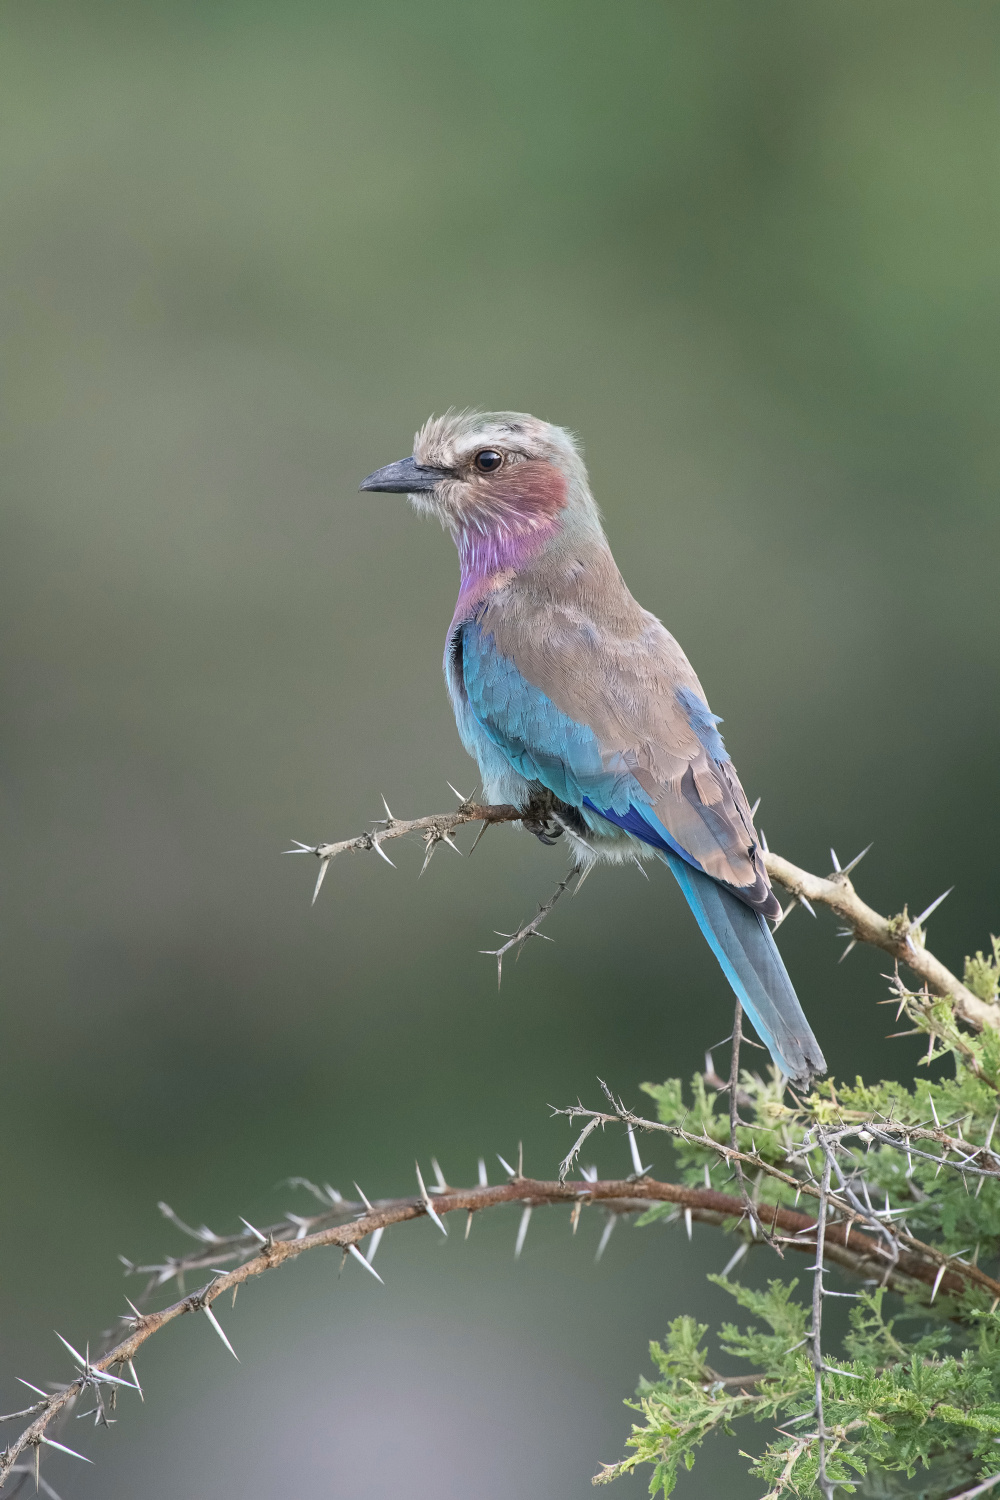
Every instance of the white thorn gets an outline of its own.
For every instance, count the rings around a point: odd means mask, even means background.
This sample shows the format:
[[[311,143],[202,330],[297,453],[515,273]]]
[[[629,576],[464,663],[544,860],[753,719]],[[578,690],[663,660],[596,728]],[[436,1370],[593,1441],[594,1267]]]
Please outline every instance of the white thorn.
[[[393,862],[382,848],[377,835],[372,835],[372,847],[392,868],[396,868]]]
[[[384,795],[380,794],[387,817],[387,821],[391,823],[391,822],[395,821]]]
[[[144,1396],[135,1368],[134,1363],[130,1358],[129,1363],[129,1367],[136,1389],[140,1395],[140,1399],[144,1404]]]
[[[617,1216],[613,1214],[609,1214],[595,1255],[595,1263],[600,1261],[617,1222]]]
[[[943,1263],[939,1268],[933,1286],[932,1295],[930,1301],[933,1303],[937,1294],[941,1281],[946,1271],[946,1267]]]
[[[113,1375],[106,1371],[99,1370],[95,1367],[89,1367],[88,1372],[89,1377],[94,1380],[103,1381],[116,1385],[120,1385],[128,1388],[132,1388],[132,1383],[118,1376]]]
[[[529,1205],[524,1208],[521,1218],[517,1235],[514,1254],[515,1259],[519,1258],[525,1241],[532,1213],[532,1207]]]
[[[266,1245],[268,1241],[266,1236],[242,1216],[240,1216],[241,1220],[253,1236],[255,1236],[260,1243]]]
[[[478,1161],[478,1177],[479,1185],[484,1187],[488,1186],[488,1181],[486,1164],[484,1158],[480,1157]]]
[[[934,910],[944,901],[954,888],[954,885],[945,891],[928,906],[921,915],[914,919],[910,926],[920,927]]]
[[[93,1460],[88,1458],[69,1447],[46,1436],[42,1435],[39,1439],[41,1443],[59,1450],[82,1461],[93,1464]]]
[[[689,1206],[684,1208],[684,1221],[688,1240],[692,1240],[692,1212]]]
[[[290,1222],[297,1226],[297,1231],[295,1237],[296,1241],[304,1239],[309,1230],[311,1221],[307,1218],[288,1212],[286,1216]]]
[[[723,1277],[727,1276],[747,1253],[749,1249],[749,1241],[744,1240],[737,1249],[728,1262],[721,1273]]]
[[[21,1377],[14,1377],[18,1382],[24,1385],[31,1390],[47,1401],[51,1399],[52,1393],[45,1391]]]
[[[814,908],[804,895],[799,895],[798,899],[800,904],[807,910],[812,917],[816,918],[816,913]]]
[[[627,1131],[628,1138],[634,1170],[636,1176],[640,1176],[644,1175],[645,1169],[642,1164],[636,1141],[633,1127],[630,1125]]]
[[[203,1304],[203,1311],[225,1346],[237,1361],[239,1361],[231,1344],[222,1327],[209,1304]]]
[[[349,1253],[381,1284],[384,1285],[383,1279],[361,1252],[355,1244],[350,1244],[347,1248]]]
[[[359,1185],[355,1182],[354,1186],[366,1208],[370,1212],[374,1211],[371,1203]]]
[[[448,1186],[442,1172],[439,1164],[436,1158],[432,1157],[430,1162],[435,1173],[437,1187],[439,1191],[446,1191]]]
[[[510,1178],[514,1179],[517,1175],[513,1167],[512,1168],[501,1155],[497,1152],[497,1158],[501,1165],[508,1174]]]
[[[56,1330],[56,1336],[63,1344],[82,1368],[87,1368],[89,1362]]]
[[[864,849],[845,867],[841,873],[845,875],[849,874],[860,862],[870,850],[873,845],[871,843]]]
[[[762,798],[759,795],[750,810],[751,821],[755,818],[757,812],[760,806]]]
[[[321,861],[320,867],[311,904],[315,905],[317,899],[319,894],[330,862],[329,858]]]
[[[467,1220],[463,1239],[468,1240],[471,1229],[473,1217],[473,1211],[469,1210],[467,1214]]]
[[[841,866],[835,850],[831,847],[830,851],[832,864],[834,873],[838,873],[841,872]]]
[[[425,835],[425,856],[418,876],[418,880],[423,875],[430,863],[440,837],[432,831]]]
[[[857,944],[857,938],[852,938],[838,960],[838,963],[842,962],[849,954]]]
[[[379,1227],[373,1231],[366,1254],[366,1258],[369,1265],[371,1265],[384,1232],[384,1227]]]
[[[425,1210],[427,1214],[447,1238],[447,1229],[434,1207],[427,1190],[420,1170],[419,1163],[416,1163],[416,1173]]]

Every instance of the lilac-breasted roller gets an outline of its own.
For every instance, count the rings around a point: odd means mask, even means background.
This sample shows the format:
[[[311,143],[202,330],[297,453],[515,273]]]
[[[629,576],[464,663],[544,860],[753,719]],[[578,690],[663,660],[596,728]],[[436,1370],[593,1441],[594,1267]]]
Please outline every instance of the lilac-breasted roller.
[[[437,517],[457,542],[461,569],[460,593],[447,638],[444,668],[460,736],[479,766],[486,801],[530,808],[546,797],[555,829],[564,831],[581,862],[657,856],[668,864],[733,990],[782,1072],[803,1085],[826,1067],[767,923],[781,911],[764,868],[748,802],[696,674],[674,637],[631,596],[613,559],[577,444],[567,431],[524,414],[467,412],[431,419],[415,437],[413,455],[380,469],[362,481],[361,490],[407,493],[417,510]]]

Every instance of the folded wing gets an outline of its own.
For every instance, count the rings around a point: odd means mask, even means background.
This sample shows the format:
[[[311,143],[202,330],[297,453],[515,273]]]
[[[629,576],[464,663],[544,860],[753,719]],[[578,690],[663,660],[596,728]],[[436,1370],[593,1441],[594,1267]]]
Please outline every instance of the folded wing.
[[[563,801],[594,811],[662,852],[669,851],[732,890],[744,903],[772,918],[780,912],[764,871],[747,800],[695,674],[679,646],[657,620],[641,611],[640,629],[628,636],[598,629],[565,610],[552,610],[547,621],[490,610],[462,627],[463,679],[470,707],[482,728],[526,778],[539,781]]]

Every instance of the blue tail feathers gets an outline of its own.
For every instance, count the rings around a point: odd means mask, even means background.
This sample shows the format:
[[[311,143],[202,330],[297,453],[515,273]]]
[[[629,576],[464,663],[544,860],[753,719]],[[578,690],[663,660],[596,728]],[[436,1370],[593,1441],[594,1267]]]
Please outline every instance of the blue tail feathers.
[[[702,932],[714,952],[741,1005],[782,1071],[792,1080],[807,1086],[813,1074],[826,1072],[825,1060],[795,993],[766,919],[708,876],[696,870],[670,851],[663,856],[681,887]]]

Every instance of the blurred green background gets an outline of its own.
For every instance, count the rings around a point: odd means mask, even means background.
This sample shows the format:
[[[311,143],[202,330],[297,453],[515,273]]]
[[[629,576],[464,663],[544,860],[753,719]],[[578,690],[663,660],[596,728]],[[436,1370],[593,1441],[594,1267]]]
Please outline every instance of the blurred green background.
[[[954,882],[930,940],[952,966],[997,927],[998,543],[1000,12],[995,4],[553,0],[71,4],[8,0],[0,16],[3,575],[3,1403],[18,1406],[15,1381],[68,1376],[52,1327],[81,1344],[124,1307],[117,1251],[138,1259],[181,1248],[155,1201],[221,1230],[306,1205],[273,1185],[294,1172],[380,1195],[413,1190],[412,1158],[436,1153],[455,1182],[524,1141],[526,1170],[550,1175],[571,1136],[544,1106],[598,1098],[598,1074],[636,1103],[641,1080],[693,1072],[730,1027],[730,994],[666,872],[598,871],[497,987],[487,948],[554,887],[566,857],[506,828],[486,836],[470,864],[443,850],[418,885],[420,846],[336,866],[311,910],[312,862],[281,857],[290,840],[348,836],[389,805],[400,816],[441,810],[476,780],[453,728],[438,665],[458,579],[452,544],[393,497],[356,494],[363,474],[408,452],[415,427],[450,404],[529,410],[581,433],[618,561],[639,600],[664,618],[694,659],[772,847],[820,872],[873,840],[860,888],[881,910],[918,909]],[[123,1497],[575,1497],[621,1450],[647,1342],[681,1311],[718,1314],[723,1299],[702,1278],[731,1252],[716,1230],[620,1229],[596,1267],[597,1217],[571,1241],[563,1213],[537,1214],[519,1264],[514,1209],[441,1244],[428,1224],[389,1234],[378,1259],[387,1289],[321,1255],[247,1291],[225,1322],[243,1363],[236,1366],[203,1320],[174,1325],[140,1359],[147,1405],[130,1401],[111,1435],[64,1430],[98,1467],[55,1456],[47,1474],[64,1497]],[[794,915],[782,949],[835,1072],[907,1073],[917,1043],[885,1040],[884,957],[858,951],[841,967],[833,921]],[[685,1497],[757,1494],[734,1451],[710,1450],[682,1486]],[[604,1171],[626,1169],[625,1142],[608,1136],[590,1154]]]

